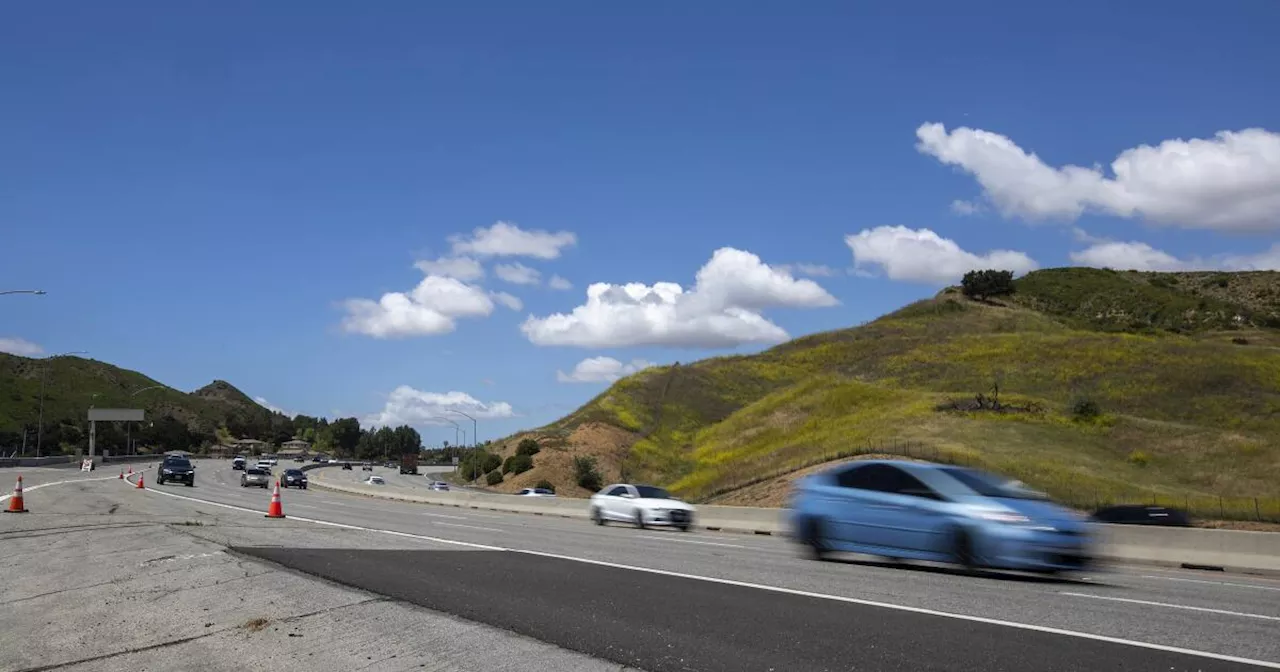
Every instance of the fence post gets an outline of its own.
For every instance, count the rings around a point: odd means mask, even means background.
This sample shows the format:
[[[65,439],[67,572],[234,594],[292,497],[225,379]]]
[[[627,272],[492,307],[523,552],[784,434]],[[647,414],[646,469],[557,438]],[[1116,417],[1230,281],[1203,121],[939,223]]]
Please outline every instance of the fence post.
[[[1225,516],[1222,496],[1221,495],[1217,498],[1219,499],[1220,519],[1225,519]]]
[[[1256,518],[1260,523],[1262,519],[1258,499],[1257,497],[1254,498],[1255,510],[1255,514]]]

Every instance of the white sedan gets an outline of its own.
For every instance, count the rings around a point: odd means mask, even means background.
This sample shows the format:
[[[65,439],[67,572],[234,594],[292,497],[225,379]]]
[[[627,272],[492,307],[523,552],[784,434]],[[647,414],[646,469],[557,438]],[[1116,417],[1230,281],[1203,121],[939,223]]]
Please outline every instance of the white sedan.
[[[603,488],[590,498],[590,517],[598,526],[610,521],[631,523],[640,528],[651,526],[671,526],[687,532],[693,523],[695,510],[693,506],[674,497],[664,489],[655,486],[636,484],[613,484]]]
[[[365,482],[366,484],[375,485],[385,485],[385,481],[382,476],[375,475],[371,475]]]
[[[555,493],[551,490],[544,488],[523,488],[518,494],[521,496],[548,497],[555,497]]]

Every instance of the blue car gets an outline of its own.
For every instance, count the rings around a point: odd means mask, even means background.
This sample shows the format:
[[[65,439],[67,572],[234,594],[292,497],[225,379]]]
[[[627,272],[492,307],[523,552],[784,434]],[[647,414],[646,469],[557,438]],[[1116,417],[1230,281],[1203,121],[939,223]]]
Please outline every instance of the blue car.
[[[831,552],[863,553],[893,558],[955,563],[963,566],[1051,573],[1087,568],[1093,557],[1093,528],[1087,520],[1017,482],[972,468],[891,460],[869,460],[846,464],[796,481],[788,516],[793,538],[806,546],[813,557],[821,559]]]

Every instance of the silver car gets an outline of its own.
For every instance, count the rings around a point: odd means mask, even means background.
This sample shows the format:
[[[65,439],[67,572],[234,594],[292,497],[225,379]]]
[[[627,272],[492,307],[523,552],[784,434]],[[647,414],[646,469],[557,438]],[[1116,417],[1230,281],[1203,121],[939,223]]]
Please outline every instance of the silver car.
[[[271,475],[268,470],[256,467],[249,467],[241,476],[241,487],[260,487],[265,489],[269,487],[271,480]]]

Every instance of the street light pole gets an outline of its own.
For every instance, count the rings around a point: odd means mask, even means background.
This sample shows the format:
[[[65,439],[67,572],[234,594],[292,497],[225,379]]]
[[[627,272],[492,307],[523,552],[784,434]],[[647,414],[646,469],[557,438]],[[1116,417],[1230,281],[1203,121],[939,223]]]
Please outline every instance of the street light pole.
[[[478,442],[478,424],[475,418],[464,412],[452,409],[446,409],[447,412],[455,413],[472,420],[473,424],[472,443],[473,441],[473,456],[477,454],[479,449]],[[477,460],[473,459],[473,463]]]
[[[42,368],[38,427],[36,453],[38,459],[41,455],[43,416],[43,407],[44,403],[46,379],[49,366],[47,361]],[[87,351],[73,351],[54,355],[44,359],[49,360],[59,357],[77,354],[87,354]],[[42,293],[40,290],[34,290]]]
[[[127,430],[126,449],[127,454],[134,454],[131,439],[131,434],[132,420],[125,423]],[[154,385],[139,389],[130,394],[131,398],[142,392],[155,389],[167,389],[167,386],[163,385]]]

